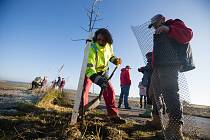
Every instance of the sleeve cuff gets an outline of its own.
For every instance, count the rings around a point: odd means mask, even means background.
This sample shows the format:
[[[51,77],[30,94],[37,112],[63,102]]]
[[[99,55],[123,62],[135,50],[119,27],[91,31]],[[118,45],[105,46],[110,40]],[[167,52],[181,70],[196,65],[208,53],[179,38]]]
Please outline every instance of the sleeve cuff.
[[[94,74],[93,74],[89,77],[91,81],[95,83],[95,81],[96,81],[98,76],[97,75],[95,72]]]

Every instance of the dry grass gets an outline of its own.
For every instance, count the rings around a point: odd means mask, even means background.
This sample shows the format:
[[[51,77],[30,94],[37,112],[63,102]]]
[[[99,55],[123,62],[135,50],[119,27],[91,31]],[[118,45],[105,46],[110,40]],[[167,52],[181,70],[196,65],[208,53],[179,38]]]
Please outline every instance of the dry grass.
[[[0,119],[0,139],[45,139],[61,139],[94,140],[106,139],[107,140],[134,140],[138,139],[143,140],[158,140],[162,138],[155,136],[156,131],[152,128],[150,128],[140,124],[133,120],[131,120],[124,124],[116,124],[110,121],[110,120],[107,116],[105,111],[100,109],[96,109],[85,113],[84,120],[78,119],[78,123],[75,125],[70,125],[71,115],[73,104],[73,99],[68,100],[68,103],[64,98],[64,94],[62,94],[58,91],[54,90],[47,90],[46,93],[41,100],[35,104],[19,103],[15,107],[16,112],[12,113],[5,114],[1,114]],[[68,95],[75,95],[72,93],[68,93]]]
[[[114,124],[110,121],[105,112],[99,109],[94,110],[87,112],[84,117],[84,120],[78,119],[78,123],[75,125],[70,125],[71,113],[73,105],[68,103],[64,102],[63,95],[59,92],[55,90],[49,90],[43,97],[36,105],[21,103],[17,104],[15,109],[18,111],[14,113],[4,114],[0,117],[0,139],[36,139],[40,138],[55,139],[86,139],[84,140],[116,139],[120,140],[123,139],[137,139],[137,131],[143,130],[142,127],[138,127],[136,123],[131,121],[125,124]],[[142,135],[144,135],[145,131],[142,131]],[[153,134],[151,138],[154,138]]]

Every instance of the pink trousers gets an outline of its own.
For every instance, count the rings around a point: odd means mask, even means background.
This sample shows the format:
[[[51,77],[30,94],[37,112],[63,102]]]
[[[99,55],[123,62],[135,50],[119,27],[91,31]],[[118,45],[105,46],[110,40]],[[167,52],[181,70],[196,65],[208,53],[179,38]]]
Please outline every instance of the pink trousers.
[[[113,117],[118,115],[118,109],[115,104],[115,92],[111,83],[112,82],[108,82],[108,85],[106,89],[104,90],[103,95],[105,102],[108,116],[109,116]],[[85,77],[84,86],[84,107],[85,105],[85,108],[88,103],[88,98],[90,87],[91,89],[92,81],[87,77]]]

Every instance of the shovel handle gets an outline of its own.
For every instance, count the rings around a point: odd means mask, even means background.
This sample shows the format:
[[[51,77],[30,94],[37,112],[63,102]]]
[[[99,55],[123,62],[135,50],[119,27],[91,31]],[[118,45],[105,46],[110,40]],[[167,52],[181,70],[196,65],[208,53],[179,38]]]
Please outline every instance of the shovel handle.
[[[118,67],[118,64],[114,69],[110,76],[108,77],[107,81],[109,81],[113,76]]]
[[[118,64],[114,69],[110,76],[108,77],[106,85],[108,82],[113,76],[118,67]],[[101,90],[99,95],[99,99],[100,101],[102,96],[104,89],[105,91],[105,88],[101,88]]]

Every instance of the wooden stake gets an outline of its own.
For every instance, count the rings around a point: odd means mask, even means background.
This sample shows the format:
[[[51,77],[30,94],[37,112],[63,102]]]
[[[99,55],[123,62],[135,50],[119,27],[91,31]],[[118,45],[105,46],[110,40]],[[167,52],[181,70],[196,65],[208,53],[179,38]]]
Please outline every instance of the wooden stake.
[[[84,56],[81,70],[80,75],[79,81],[78,85],[77,90],[74,101],[74,105],[71,119],[71,124],[75,124],[77,121],[77,119],[79,115],[79,109],[82,96],[83,86],[84,85],[85,73],[87,66],[88,58],[89,50],[91,46],[91,42],[88,41],[85,48]],[[92,32],[89,35],[89,39],[91,40],[93,35]]]

